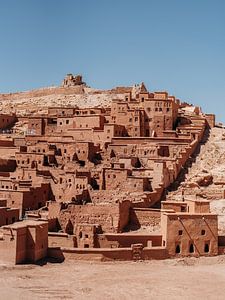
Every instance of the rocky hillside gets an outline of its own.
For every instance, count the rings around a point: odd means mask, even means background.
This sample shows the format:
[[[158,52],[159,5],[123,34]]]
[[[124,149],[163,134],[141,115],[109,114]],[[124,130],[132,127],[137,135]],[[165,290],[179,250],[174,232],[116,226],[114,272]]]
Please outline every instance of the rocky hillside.
[[[225,129],[215,127],[211,131],[207,140],[206,143],[201,145],[200,152],[193,161],[191,166],[187,169],[187,173],[184,180],[175,191],[169,193],[166,199],[181,200],[182,198],[203,199],[207,199],[211,201],[211,211],[219,214],[219,226],[220,232],[225,232]]]
[[[76,86],[76,87],[65,88],[61,87],[54,87],[39,89],[31,91],[15,93],[5,94],[0,94],[0,113],[16,112],[18,116],[19,115],[23,116],[31,114],[31,113],[46,114],[48,106],[79,106],[80,108],[89,107],[95,107],[102,106],[106,107],[110,106],[112,99],[119,99],[124,97],[124,93],[133,89],[131,88],[117,88],[110,90],[98,90],[87,87]]]

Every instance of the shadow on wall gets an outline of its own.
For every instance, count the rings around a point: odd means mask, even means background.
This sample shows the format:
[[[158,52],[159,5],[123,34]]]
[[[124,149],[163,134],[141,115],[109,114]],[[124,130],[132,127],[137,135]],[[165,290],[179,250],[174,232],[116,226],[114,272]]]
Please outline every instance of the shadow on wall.
[[[137,215],[135,211],[136,210],[130,209],[129,214],[129,221],[128,225],[124,228],[123,232],[135,231],[141,228],[141,224],[140,223]]]

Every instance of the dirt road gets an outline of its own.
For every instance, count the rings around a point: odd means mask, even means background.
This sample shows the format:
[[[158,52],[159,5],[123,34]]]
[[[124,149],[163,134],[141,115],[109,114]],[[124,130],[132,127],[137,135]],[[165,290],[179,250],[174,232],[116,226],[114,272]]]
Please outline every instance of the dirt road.
[[[0,299],[105,299],[208,299],[225,299],[225,256],[218,256],[220,257],[195,259],[189,258],[174,260],[139,262],[84,262],[68,261],[61,264],[48,263],[43,266],[37,266],[29,265],[12,267],[0,264]]]

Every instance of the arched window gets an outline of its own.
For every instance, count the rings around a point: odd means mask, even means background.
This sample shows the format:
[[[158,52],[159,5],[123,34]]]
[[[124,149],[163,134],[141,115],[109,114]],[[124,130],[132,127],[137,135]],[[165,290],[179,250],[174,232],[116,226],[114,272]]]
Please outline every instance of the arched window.
[[[190,253],[194,253],[194,245],[192,244],[190,244],[189,251]]]
[[[66,233],[72,235],[73,233],[73,225],[70,219],[69,219],[66,226],[65,231]]]
[[[208,253],[209,251],[209,243],[205,243],[204,250],[205,253]]]
[[[176,247],[176,251],[175,249],[176,254],[178,254],[182,251],[180,251],[180,246],[179,243]]]

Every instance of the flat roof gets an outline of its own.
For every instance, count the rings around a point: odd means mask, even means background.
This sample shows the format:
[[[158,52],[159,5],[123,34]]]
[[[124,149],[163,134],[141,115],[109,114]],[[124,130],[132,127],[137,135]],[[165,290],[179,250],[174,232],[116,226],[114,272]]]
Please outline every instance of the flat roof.
[[[203,213],[198,213],[182,212],[173,212],[163,211],[163,214],[165,214],[169,216],[176,216],[180,217],[178,216],[187,217],[195,216],[204,217],[204,216],[211,217],[216,217],[219,215],[212,213],[207,213],[201,212]]]
[[[32,226],[34,227],[38,225],[44,225],[49,223],[47,221],[39,220],[24,220],[22,221],[13,223],[13,224],[3,226],[3,228],[16,229],[25,227],[29,226],[32,227]]]

